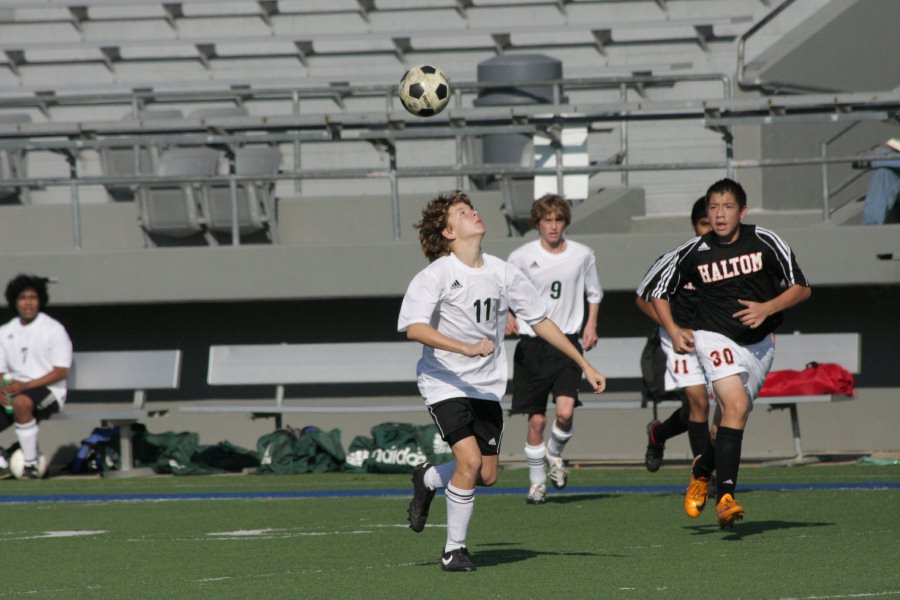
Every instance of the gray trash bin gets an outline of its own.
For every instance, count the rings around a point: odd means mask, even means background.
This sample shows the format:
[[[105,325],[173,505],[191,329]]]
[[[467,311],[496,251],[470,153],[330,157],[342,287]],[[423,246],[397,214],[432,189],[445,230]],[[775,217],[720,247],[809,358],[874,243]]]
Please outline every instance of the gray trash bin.
[[[561,79],[563,74],[561,61],[542,54],[499,55],[478,64],[477,71],[478,82],[512,82],[510,86],[483,88],[474,102],[475,106],[509,106],[553,103],[553,86],[542,82]],[[531,166],[533,158],[533,136],[526,134],[492,134],[481,137],[481,165]],[[508,221],[521,232],[528,231],[528,220],[533,193],[533,177],[516,177],[509,181],[507,204],[504,208]],[[493,176],[472,177],[473,184],[480,190],[494,190],[502,188],[500,178]],[[565,102],[565,98],[561,97],[559,102]]]

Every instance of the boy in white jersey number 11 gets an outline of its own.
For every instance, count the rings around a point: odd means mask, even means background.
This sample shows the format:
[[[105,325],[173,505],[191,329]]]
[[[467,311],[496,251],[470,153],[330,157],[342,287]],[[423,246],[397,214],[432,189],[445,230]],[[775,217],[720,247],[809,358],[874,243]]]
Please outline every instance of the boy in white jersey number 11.
[[[455,460],[441,465],[418,465],[413,472],[414,493],[408,509],[410,528],[417,532],[423,531],[436,488],[444,488],[447,506],[447,536],[441,561],[444,571],[473,571],[475,567],[466,548],[467,529],[472,515],[475,485],[491,486],[496,482],[503,425],[500,401],[507,387],[507,364],[503,341],[510,308],[540,336],[579,365],[595,393],[605,389],[605,377],[593,368],[553,321],[547,318],[547,307],[529,280],[515,267],[499,258],[482,253],[481,243],[485,233],[485,225],[465,194],[459,191],[437,197],[424,208],[418,227],[421,245],[431,264],[414,276],[403,299],[397,329],[424,346],[422,356],[417,365],[417,383],[428,410],[443,439],[451,446]]]

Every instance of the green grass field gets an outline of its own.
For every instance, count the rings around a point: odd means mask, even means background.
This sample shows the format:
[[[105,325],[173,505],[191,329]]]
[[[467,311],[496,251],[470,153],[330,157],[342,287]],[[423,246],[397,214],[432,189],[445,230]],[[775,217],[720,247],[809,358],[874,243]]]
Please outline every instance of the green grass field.
[[[446,574],[437,566],[445,537],[444,497],[435,499],[428,528],[419,535],[405,527],[408,475],[352,475],[155,477],[107,480],[88,478],[1,482],[0,499],[4,525],[0,529],[6,569],[0,583],[0,597],[55,598],[455,598],[629,598],[751,599],[900,598],[900,467],[846,465],[793,468],[743,468],[740,485],[749,489],[737,495],[747,509],[747,519],[732,530],[719,530],[711,507],[695,521],[682,514],[682,494],[665,486],[683,487],[686,467],[670,467],[652,475],[641,468],[594,468],[574,470],[569,483],[574,493],[553,493],[542,507],[524,503],[525,469],[504,469],[497,487],[510,493],[478,494],[468,543],[478,570],[473,573]],[[160,494],[260,494],[242,499],[139,499]],[[283,498],[277,494],[322,491],[371,493],[380,490],[389,495]],[[872,489],[770,489],[766,486],[847,484],[861,488],[869,482]]]

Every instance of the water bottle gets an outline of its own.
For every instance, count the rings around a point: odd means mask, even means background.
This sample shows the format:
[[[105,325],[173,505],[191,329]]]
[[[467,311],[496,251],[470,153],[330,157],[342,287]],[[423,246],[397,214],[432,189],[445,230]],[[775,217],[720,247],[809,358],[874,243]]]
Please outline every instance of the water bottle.
[[[6,413],[11,415],[13,412],[12,400],[14,400],[10,394],[6,393],[4,395],[8,403],[3,407]],[[8,377],[4,374],[2,378],[2,383],[4,387],[13,381],[12,379]]]

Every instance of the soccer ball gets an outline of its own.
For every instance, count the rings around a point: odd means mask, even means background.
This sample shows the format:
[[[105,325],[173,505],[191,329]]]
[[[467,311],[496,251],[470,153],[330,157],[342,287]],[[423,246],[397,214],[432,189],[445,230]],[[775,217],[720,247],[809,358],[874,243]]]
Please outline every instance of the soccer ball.
[[[24,455],[21,449],[17,449],[9,456],[9,465],[10,471],[16,479],[21,479],[23,475],[25,463],[24,459]],[[38,458],[37,468],[41,478],[45,477],[47,470],[47,462],[45,456],[39,453]]]
[[[446,107],[450,97],[450,84],[445,74],[438,68],[427,65],[421,65],[409,69],[403,76],[398,87],[399,97],[405,109],[414,115],[424,117],[428,117],[438,114]]]

